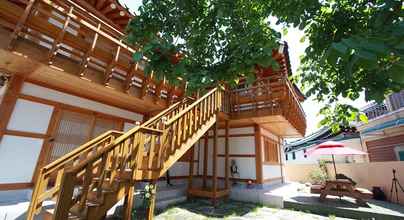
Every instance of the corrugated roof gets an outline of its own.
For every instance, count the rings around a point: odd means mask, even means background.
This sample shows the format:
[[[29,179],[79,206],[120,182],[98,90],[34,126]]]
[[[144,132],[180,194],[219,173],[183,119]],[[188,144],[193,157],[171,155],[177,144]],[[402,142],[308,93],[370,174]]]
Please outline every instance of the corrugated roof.
[[[289,152],[298,150],[311,147],[320,143],[331,140],[336,141],[340,141],[349,139],[358,138],[359,134],[354,127],[346,128],[341,129],[341,131],[337,133],[333,133],[331,129],[327,127],[322,127],[322,128],[315,132],[299,140],[289,143],[284,146],[284,150],[285,152]]]

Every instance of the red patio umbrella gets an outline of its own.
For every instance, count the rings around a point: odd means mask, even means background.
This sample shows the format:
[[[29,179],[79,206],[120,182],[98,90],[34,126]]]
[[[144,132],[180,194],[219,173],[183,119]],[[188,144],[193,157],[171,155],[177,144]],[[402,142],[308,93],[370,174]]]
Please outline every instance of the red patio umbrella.
[[[364,155],[368,153],[347,147],[345,147],[345,144],[340,142],[332,141],[326,141],[307,151],[306,153],[309,155],[332,155],[333,164],[335,173],[335,178],[337,173],[336,169],[335,160],[334,154],[335,155]]]

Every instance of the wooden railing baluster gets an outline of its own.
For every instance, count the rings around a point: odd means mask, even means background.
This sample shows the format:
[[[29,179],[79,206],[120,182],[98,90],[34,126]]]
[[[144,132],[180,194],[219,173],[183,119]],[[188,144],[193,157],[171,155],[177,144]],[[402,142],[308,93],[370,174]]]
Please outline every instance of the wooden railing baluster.
[[[91,59],[90,57],[92,54],[94,50],[98,40],[99,35],[98,32],[99,31],[101,30],[101,23],[98,23],[97,28],[97,32],[94,33],[93,39],[89,49],[88,49],[86,53],[83,57],[83,59],[80,66],[79,75],[81,77],[85,76],[84,75],[85,70],[88,66]]]
[[[10,39],[8,45],[8,49],[11,50],[14,48],[16,39],[18,38],[18,36],[24,27],[24,26],[32,11],[33,7],[36,2],[36,0],[29,0],[23,14],[21,16],[13,32],[10,37]]]
[[[69,25],[71,20],[71,16],[68,15],[71,15],[73,12],[74,8],[72,5],[67,13],[62,29],[56,39],[55,39],[49,52],[48,59],[48,63],[50,66],[53,62],[53,60],[57,54],[64,36]]]

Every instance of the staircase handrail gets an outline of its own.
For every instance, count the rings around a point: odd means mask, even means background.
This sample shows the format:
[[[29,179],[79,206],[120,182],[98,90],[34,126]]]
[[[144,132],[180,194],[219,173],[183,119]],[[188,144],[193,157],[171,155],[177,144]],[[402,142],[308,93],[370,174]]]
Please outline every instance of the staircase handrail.
[[[205,100],[205,98],[209,96],[218,90],[218,88],[215,88],[211,90],[203,96],[193,103],[186,108],[184,109],[174,117],[173,118],[169,120],[165,123],[167,126],[170,125],[179,118],[181,118],[181,117],[192,109],[200,103]]]

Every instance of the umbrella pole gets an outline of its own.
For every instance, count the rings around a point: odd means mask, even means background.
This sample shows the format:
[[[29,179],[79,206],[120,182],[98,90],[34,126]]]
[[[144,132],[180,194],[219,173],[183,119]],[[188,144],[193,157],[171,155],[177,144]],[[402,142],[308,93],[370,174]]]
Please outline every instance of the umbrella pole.
[[[337,173],[336,169],[335,158],[333,154],[332,153],[333,167],[334,165],[335,176],[335,180],[337,180]]]

